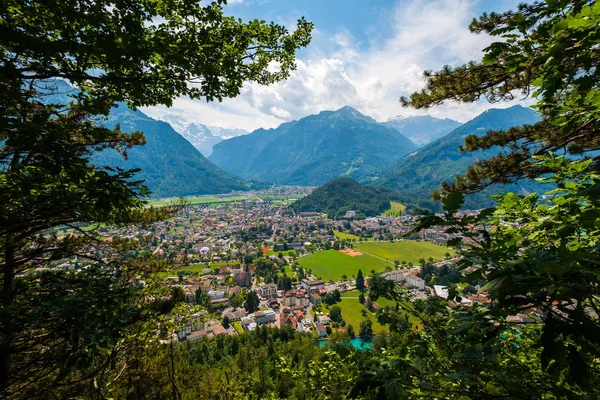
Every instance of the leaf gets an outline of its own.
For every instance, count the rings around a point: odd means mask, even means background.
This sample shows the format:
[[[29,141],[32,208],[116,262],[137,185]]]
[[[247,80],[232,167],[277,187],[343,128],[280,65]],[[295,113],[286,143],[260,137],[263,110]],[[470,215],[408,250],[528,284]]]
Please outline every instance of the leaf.
[[[464,195],[459,192],[450,192],[442,201],[444,210],[451,214],[453,214],[457,212],[464,202]]]

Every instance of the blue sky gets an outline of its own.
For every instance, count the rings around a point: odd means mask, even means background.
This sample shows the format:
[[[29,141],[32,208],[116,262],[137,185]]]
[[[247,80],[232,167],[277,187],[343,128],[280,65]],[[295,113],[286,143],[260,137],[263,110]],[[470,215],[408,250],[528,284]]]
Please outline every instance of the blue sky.
[[[312,42],[309,47],[298,52],[297,69],[288,80],[267,87],[248,82],[238,98],[225,100],[221,103],[209,103],[182,98],[177,100],[172,108],[155,107],[144,110],[152,116],[159,118],[171,114],[213,126],[251,130],[261,127],[267,128],[326,109],[335,109],[349,105],[380,121],[399,115],[413,115],[427,113],[437,117],[448,117],[464,122],[492,106],[482,101],[475,104],[447,104],[424,112],[401,108],[398,98],[423,87],[422,72],[427,69],[438,69],[447,64],[456,65],[481,57],[481,51],[491,40],[488,36],[471,34],[467,28],[470,21],[484,11],[501,11],[516,8],[517,0],[258,0],[230,0],[225,9],[226,13],[247,20],[256,18],[281,24],[293,30],[296,20],[302,16],[316,24]],[[502,103],[492,107],[506,107],[514,104]]]

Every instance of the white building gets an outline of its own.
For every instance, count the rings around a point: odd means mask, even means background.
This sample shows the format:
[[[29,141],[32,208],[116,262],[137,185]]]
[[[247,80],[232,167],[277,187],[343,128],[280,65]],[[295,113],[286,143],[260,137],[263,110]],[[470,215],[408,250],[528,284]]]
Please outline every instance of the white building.
[[[405,278],[405,282],[409,285],[414,287],[420,290],[424,290],[425,288],[425,282],[422,278],[412,275],[406,275]]]
[[[276,297],[277,295],[277,287],[275,284],[271,283],[272,284],[267,284],[263,285],[258,288],[258,292],[263,298]]]
[[[382,274],[383,277],[389,280],[393,281],[397,284],[404,282],[405,275],[403,271],[397,270],[396,271],[392,271],[388,272]]]
[[[211,300],[220,299],[224,298],[224,293],[225,292],[212,290],[208,292],[208,296]]]
[[[262,324],[266,324],[270,322],[274,322],[276,317],[275,318],[275,314],[274,310],[270,309],[268,310],[262,311],[258,311],[254,313],[254,319],[256,323],[260,325]]]

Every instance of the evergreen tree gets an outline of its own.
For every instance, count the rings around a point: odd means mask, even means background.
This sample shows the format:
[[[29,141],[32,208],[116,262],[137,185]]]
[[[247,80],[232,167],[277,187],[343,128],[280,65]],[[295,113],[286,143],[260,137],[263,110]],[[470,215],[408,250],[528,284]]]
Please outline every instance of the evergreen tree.
[[[259,304],[260,302],[257,293],[254,291],[248,291],[246,295],[246,299],[244,305],[244,307],[248,313],[252,313],[258,310]]]
[[[491,102],[512,99],[517,91],[537,97],[535,108],[542,119],[538,124],[501,131],[491,131],[480,137],[468,136],[462,149],[469,151],[502,147],[493,157],[476,162],[464,176],[444,185],[434,197],[442,199],[444,214],[424,214],[415,230],[438,226],[447,227],[446,232],[458,236],[448,244],[463,247],[459,267],[465,273],[464,282],[484,280],[489,303],[449,311],[445,302],[435,300],[409,305],[405,295],[391,283],[376,277],[370,285],[373,300],[382,294],[397,301],[397,307],[421,321],[423,329],[417,336],[405,331],[404,337],[408,340],[406,361],[426,357],[434,363],[425,371],[394,358],[398,365],[389,369],[384,364],[392,361],[386,357],[359,380],[354,389],[379,386],[389,396],[409,397],[428,387],[428,395],[446,398],[598,398],[600,368],[597,361],[600,350],[598,249],[600,217],[600,176],[595,151],[599,149],[598,135],[600,126],[600,78],[597,67],[600,57],[600,2],[571,0],[521,4],[516,12],[485,14],[471,23],[471,31],[501,37],[486,49],[482,61],[426,73],[427,87],[402,102],[418,108],[428,107],[449,100],[472,102],[484,97]],[[466,216],[459,213],[465,194],[480,190],[494,183],[511,183],[523,178],[535,178],[549,186],[543,198],[535,193],[525,196],[509,193],[497,199],[497,206]],[[518,314],[536,320],[536,324],[516,326],[508,320]],[[402,330],[384,310],[380,317],[391,324],[390,329]],[[450,287],[449,299],[459,300],[460,288]]]
[[[351,338],[355,336],[355,334],[353,326],[350,324],[347,325],[346,331],[349,337],[351,337]]]
[[[238,95],[244,82],[272,83],[286,77],[294,66],[295,49],[309,44],[312,25],[301,19],[294,34],[279,25],[256,21],[248,23],[223,15],[222,2],[206,3],[156,0],[120,2],[104,1],[6,1],[0,7],[0,193],[0,268],[3,284],[0,295],[0,395],[17,398],[77,396],[79,389],[93,380],[100,397],[107,397],[103,386],[127,374],[121,357],[134,361],[126,355],[136,341],[145,341],[158,327],[141,328],[148,321],[159,323],[157,314],[176,302],[165,299],[151,278],[168,266],[155,258],[121,260],[122,253],[138,244],[117,238],[112,243],[96,240],[97,228],[102,224],[118,226],[149,223],[165,217],[182,205],[160,210],[144,207],[149,191],[135,176],[136,170],[122,170],[90,162],[94,152],[112,148],[126,157],[128,149],[144,143],[143,133],[126,134],[103,126],[110,109],[120,102],[132,107],[170,104],[178,96],[216,100]],[[77,255],[90,263],[77,274],[53,268]],[[63,79],[78,89],[65,96]],[[70,229],[66,236],[58,237],[58,227]],[[270,62],[279,62],[280,70],[267,69]],[[83,224],[91,224],[92,230],[82,230]]]
[[[365,319],[360,323],[359,336],[364,337],[369,337],[373,335],[372,322],[370,319]]]
[[[357,274],[356,281],[356,289],[362,292],[365,290],[365,282],[362,270],[359,269]]]

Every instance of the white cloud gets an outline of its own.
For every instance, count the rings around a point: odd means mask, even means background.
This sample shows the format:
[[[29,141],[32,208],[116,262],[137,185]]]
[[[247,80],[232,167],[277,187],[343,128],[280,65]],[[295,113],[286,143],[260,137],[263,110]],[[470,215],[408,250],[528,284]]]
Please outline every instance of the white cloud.
[[[456,65],[481,57],[481,51],[490,41],[489,37],[470,33],[467,27],[473,17],[477,15],[475,2],[470,0],[411,0],[399,2],[393,11],[382,17],[382,23],[393,28],[383,39],[379,30],[369,27],[364,30],[371,35],[368,48],[364,49],[349,30],[343,27],[328,37],[321,31],[317,32],[319,44],[327,48],[312,48],[305,59],[298,60],[297,67],[288,80],[269,86],[247,83],[238,98],[227,100],[219,104],[210,104],[182,99],[177,100],[173,110],[167,111],[162,108],[147,110],[152,116],[171,111],[192,120],[197,120],[210,125],[251,129],[276,126],[282,122],[303,117],[327,109],[335,109],[349,105],[379,120],[384,120],[399,114],[422,114],[426,112],[402,108],[399,103],[399,97],[420,89],[425,85],[421,74],[427,69],[438,69],[447,64]],[[465,121],[491,107],[502,107],[512,105],[507,103],[492,105],[482,102],[470,105],[450,103],[426,111],[431,115]]]

